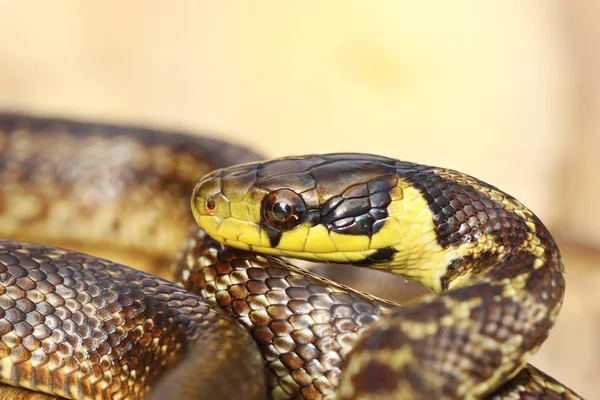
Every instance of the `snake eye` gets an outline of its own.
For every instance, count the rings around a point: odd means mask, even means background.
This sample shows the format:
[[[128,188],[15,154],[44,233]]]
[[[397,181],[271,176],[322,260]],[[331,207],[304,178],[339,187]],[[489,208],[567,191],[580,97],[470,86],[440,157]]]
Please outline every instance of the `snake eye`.
[[[262,210],[262,216],[267,225],[278,230],[290,230],[302,223],[306,215],[306,207],[303,198],[293,191],[288,189],[281,189],[271,193],[263,199]]]
[[[292,206],[288,203],[284,201],[279,201],[273,205],[272,214],[272,215],[276,220],[281,221],[285,221],[291,216],[293,209],[292,211]]]

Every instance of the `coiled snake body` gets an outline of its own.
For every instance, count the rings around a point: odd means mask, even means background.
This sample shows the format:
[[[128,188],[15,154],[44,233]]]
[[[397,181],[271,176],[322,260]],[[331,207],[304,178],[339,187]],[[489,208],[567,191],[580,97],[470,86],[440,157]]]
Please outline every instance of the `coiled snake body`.
[[[528,364],[527,359],[541,346],[557,316],[564,293],[563,267],[557,245],[538,218],[514,198],[485,183],[455,171],[362,154],[335,154],[246,163],[260,158],[248,150],[208,139],[142,129],[0,114],[0,235],[8,239],[0,243],[0,382],[65,398],[342,398],[579,398],[572,391]],[[402,307],[353,290],[293,266],[274,255],[360,264],[403,274],[438,293]],[[93,256],[46,246],[76,249],[157,273],[178,284]],[[166,269],[178,251],[173,274]]]

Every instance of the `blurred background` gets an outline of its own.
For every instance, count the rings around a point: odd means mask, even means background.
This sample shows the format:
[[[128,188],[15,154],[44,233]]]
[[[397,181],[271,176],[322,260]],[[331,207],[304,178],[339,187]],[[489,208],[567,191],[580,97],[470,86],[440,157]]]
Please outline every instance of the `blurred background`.
[[[371,152],[412,161],[448,166],[474,175],[509,192],[535,211],[549,226],[563,250],[567,273],[567,294],[559,322],[533,363],[590,399],[600,392],[600,208],[596,203],[600,196],[600,163],[597,154],[600,149],[600,44],[599,5],[590,0],[576,2],[542,1],[434,2],[286,2],[181,1],[177,2],[139,1],[94,3],[62,0],[53,2],[0,2],[0,109],[54,116],[126,123],[193,131],[247,145],[268,156],[345,151]]]

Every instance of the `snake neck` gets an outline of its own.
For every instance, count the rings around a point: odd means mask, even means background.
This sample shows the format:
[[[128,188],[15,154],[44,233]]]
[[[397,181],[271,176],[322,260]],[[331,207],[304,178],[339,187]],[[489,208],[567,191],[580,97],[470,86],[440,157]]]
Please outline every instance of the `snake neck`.
[[[414,164],[401,163],[397,169],[398,184],[392,191],[391,201],[387,209],[392,222],[383,226],[377,235],[399,238],[394,245],[379,250],[370,256],[364,263],[405,276],[436,292],[441,292],[456,288],[476,279],[489,279],[505,272],[512,265],[518,265],[520,274],[524,276],[544,266],[563,271],[561,255],[555,242],[548,230],[532,212],[513,197],[477,179],[452,170],[427,167],[414,171]]]

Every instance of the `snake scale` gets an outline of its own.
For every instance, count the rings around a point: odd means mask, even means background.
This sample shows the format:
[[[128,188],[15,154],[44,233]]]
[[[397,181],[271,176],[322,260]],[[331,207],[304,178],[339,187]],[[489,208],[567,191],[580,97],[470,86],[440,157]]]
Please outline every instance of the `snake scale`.
[[[361,154],[337,154],[296,157],[260,162],[257,153],[223,142],[174,132],[0,113],[0,236],[7,238],[0,243],[0,377],[4,398],[138,399],[189,398],[340,398],[419,398],[576,399],[580,396],[526,362],[546,338],[558,315],[565,288],[562,260],[555,242],[540,220],[517,200],[494,187],[456,171]],[[402,274],[435,292],[402,307],[335,283],[288,263],[287,256],[337,263],[352,263]]]

